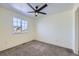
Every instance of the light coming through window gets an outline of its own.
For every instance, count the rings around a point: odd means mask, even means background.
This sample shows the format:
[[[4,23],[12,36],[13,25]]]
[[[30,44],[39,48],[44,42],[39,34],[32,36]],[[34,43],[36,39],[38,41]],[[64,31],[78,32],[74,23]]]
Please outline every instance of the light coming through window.
[[[15,17],[13,17],[13,27],[15,31],[23,31],[27,30],[28,26],[28,24],[27,20],[25,20]]]

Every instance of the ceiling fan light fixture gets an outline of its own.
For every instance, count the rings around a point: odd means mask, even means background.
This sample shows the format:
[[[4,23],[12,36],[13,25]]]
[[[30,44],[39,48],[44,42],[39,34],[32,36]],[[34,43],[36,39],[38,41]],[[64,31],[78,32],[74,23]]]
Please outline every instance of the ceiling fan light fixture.
[[[36,11],[35,16],[38,16],[38,13]]]
[[[42,7],[38,8],[38,5],[34,8],[31,4],[27,3],[29,7],[30,7],[34,10],[28,13],[34,13],[36,17],[37,16],[39,15],[37,14],[41,14],[46,15],[46,13],[40,11],[43,9],[48,6],[46,5],[48,4],[44,4]]]

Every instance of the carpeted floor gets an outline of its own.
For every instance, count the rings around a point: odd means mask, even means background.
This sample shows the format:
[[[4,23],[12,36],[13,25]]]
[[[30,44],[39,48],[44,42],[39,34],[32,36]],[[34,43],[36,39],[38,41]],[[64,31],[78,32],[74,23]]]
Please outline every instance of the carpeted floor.
[[[1,51],[0,54],[0,56],[75,56],[75,55],[71,50],[60,47],[53,45],[45,43],[39,41],[33,40],[33,41],[20,45],[10,49],[4,50],[6,51]]]

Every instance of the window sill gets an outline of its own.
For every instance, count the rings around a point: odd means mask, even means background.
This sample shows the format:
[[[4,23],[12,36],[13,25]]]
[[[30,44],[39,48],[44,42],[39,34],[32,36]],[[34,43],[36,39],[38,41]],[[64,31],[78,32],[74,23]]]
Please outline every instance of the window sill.
[[[11,34],[23,34],[29,32],[27,31],[24,31],[20,32],[14,32]]]

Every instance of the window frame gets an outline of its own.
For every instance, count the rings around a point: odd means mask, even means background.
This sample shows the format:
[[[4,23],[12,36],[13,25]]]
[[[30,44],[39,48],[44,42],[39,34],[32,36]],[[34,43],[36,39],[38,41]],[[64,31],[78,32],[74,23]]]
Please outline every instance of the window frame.
[[[14,17],[16,16],[13,17],[13,23],[12,21],[13,26],[13,30],[15,33],[20,33],[29,31],[28,30],[28,20],[23,19],[19,17]],[[16,27],[20,27],[18,26],[19,22],[18,24],[18,18],[19,19],[21,20],[20,25],[21,29],[19,29],[19,32],[14,28]],[[15,23],[17,23],[16,25],[14,25],[14,19],[15,18],[17,19],[17,22],[15,20]],[[23,24],[22,21],[26,21],[24,22],[24,26],[21,25]],[[26,28],[25,26],[26,23]],[[24,29],[23,30],[23,28],[24,28]]]

